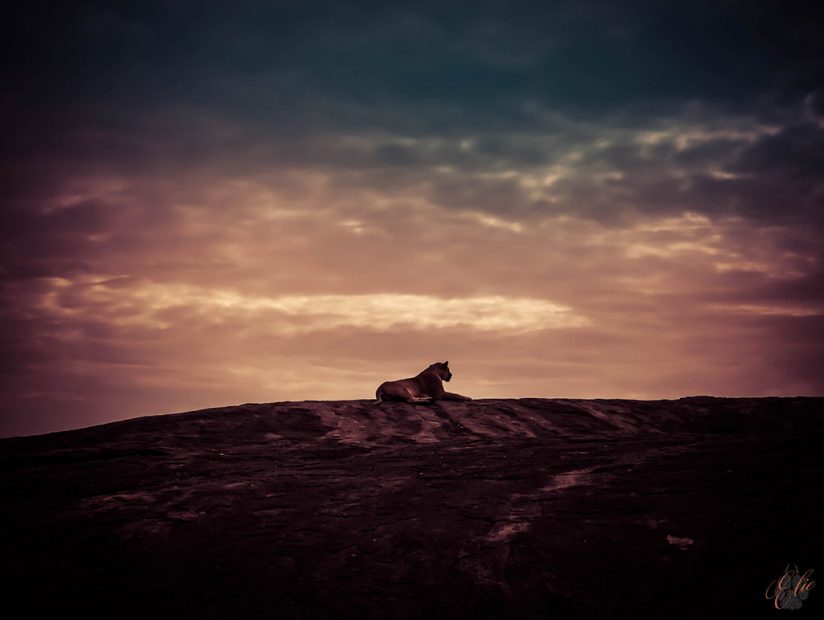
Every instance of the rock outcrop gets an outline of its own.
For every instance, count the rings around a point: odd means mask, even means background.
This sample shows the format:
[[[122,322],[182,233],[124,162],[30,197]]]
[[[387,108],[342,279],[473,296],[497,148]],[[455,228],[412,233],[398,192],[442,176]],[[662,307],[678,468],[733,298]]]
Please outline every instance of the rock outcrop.
[[[529,399],[373,405],[371,401],[315,401],[256,404],[129,420],[74,431],[0,440],[5,606],[40,613],[82,613],[82,617],[267,618],[298,617],[610,617],[624,612],[653,617],[750,617],[776,613],[763,593],[788,563],[824,570],[821,502],[824,428],[824,398],[689,398],[664,401]],[[824,608],[824,592],[811,591],[805,606]]]

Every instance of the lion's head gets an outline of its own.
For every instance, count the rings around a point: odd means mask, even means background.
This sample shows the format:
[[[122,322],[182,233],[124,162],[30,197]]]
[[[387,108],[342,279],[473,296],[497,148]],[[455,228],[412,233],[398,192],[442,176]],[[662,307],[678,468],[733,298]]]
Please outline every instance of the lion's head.
[[[452,374],[448,366],[448,361],[443,362],[437,362],[430,365],[429,369],[433,371],[441,380],[449,382],[452,377]]]

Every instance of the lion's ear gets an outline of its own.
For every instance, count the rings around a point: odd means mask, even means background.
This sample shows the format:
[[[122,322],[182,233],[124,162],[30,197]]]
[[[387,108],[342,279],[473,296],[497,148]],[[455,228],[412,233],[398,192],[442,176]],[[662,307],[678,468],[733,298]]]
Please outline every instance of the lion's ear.
[[[448,365],[448,361],[445,361],[444,364],[444,366]]]

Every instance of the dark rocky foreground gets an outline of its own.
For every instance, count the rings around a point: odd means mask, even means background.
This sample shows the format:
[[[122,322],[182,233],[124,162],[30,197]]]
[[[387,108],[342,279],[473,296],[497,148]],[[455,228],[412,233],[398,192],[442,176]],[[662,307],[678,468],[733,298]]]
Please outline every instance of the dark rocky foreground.
[[[613,617],[627,611],[642,617],[782,617],[763,593],[789,562],[824,572],[824,522],[822,518],[824,398],[725,399],[697,397],[670,401],[512,399],[415,406],[358,401],[257,404],[138,419],[49,435],[1,440],[3,608],[27,610],[27,616],[79,612],[83,618],[480,617]],[[797,617],[822,617],[824,588],[812,589]]]

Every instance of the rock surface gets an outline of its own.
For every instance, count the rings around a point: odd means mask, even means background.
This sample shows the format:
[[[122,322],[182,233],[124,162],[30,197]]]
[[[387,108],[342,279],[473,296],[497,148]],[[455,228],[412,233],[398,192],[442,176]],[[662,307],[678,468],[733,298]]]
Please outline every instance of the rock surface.
[[[371,401],[316,401],[255,404],[136,419],[67,432],[0,440],[5,607],[27,609],[29,614],[81,612],[82,617],[266,618],[611,617],[629,612],[642,617],[766,617],[777,613],[764,591],[789,563],[824,571],[821,492],[823,479],[824,398],[690,398],[669,401],[517,399],[373,406]],[[812,590],[802,610],[814,616],[824,608],[824,591]]]

